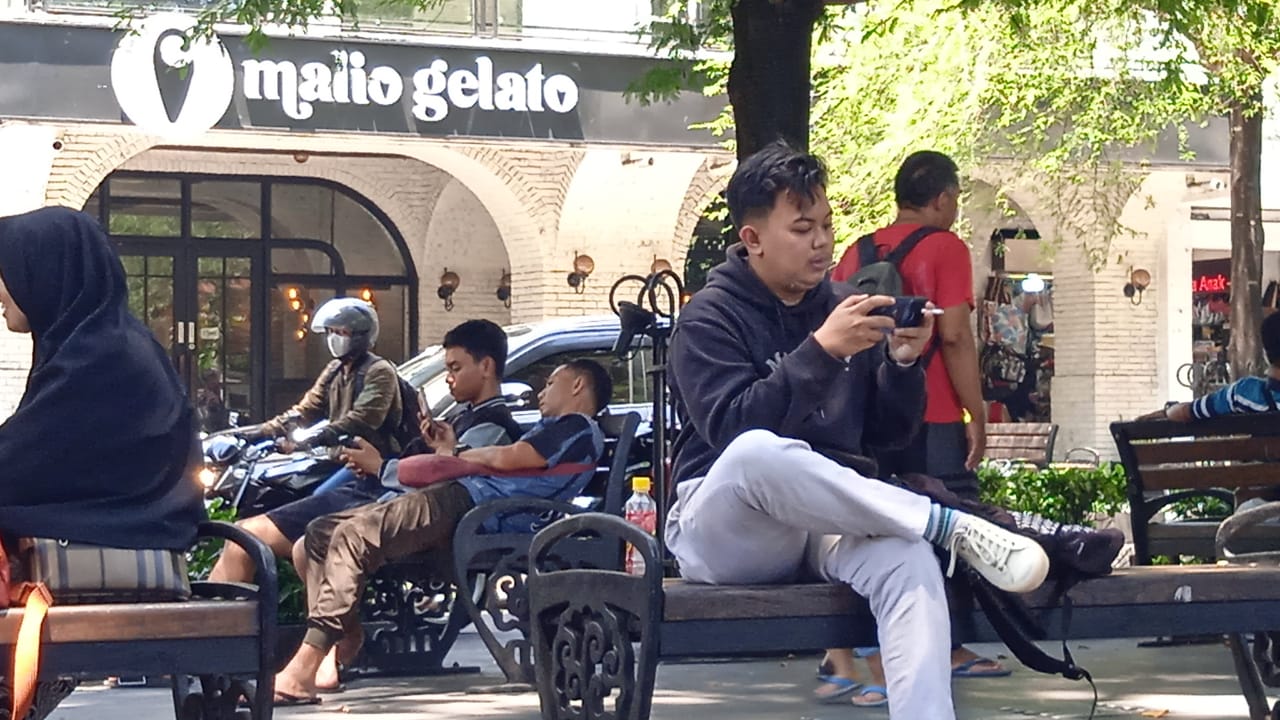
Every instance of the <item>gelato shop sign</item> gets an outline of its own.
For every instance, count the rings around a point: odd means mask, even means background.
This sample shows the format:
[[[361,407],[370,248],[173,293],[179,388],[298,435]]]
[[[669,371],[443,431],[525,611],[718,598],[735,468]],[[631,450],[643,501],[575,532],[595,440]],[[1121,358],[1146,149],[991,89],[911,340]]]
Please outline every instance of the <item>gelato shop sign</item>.
[[[415,118],[422,122],[438,122],[445,119],[453,108],[491,111],[568,113],[577,107],[579,89],[570,77],[562,74],[546,75],[540,62],[522,71],[496,69],[494,61],[488,56],[478,56],[470,67],[451,68],[445,59],[436,59],[409,74],[408,83],[400,70],[388,65],[371,66],[365,52],[334,50],[329,62],[308,62],[298,66],[294,62],[252,59],[242,61],[245,97],[254,100],[278,101],[287,117],[305,121],[314,115],[317,105],[369,105],[394,106],[407,101]]]
[[[272,55],[279,42],[269,42],[260,54],[235,58],[231,48],[244,49],[217,36],[187,41],[195,20],[191,16],[169,13],[150,16],[120,39],[111,60],[112,88],[124,116],[148,132],[169,136],[198,134],[218,125],[229,108],[253,109],[246,102],[272,103],[277,111],[270,114],[294,121],[317,121],[317,127],[328,127],[325,117],[340,117],[363,108],[402,108],[419,123],[441,123],[459,111],[523,114],[570,114],[579,106],[579,85],[567,74],[548,71],[540,59],[522,54],[496,59],[489,54],[472,55],[461,63],[430,56],[431,48],[415,48],[412,54],[429,56],[421,65],[406,67],[388,56],[409,54],[404,46],[369,46],[360,50],[336,48],[318,52],[309,59]],[[288,49],[303,47],[315,53],[318,42],[300,46],[294,41]]]

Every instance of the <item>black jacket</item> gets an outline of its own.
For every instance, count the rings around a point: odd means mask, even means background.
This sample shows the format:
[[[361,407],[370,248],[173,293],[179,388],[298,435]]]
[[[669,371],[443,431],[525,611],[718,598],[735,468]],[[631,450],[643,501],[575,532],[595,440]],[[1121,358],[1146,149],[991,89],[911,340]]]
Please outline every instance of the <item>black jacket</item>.
[[[888,360],[883,344],[853,356],[847,363],[828,354],[812,336],[838,302],[837,290],[826,280],[793,306],[784,305],[751,270],[741,244],[728,249],[726,261],[709,272],[707,286],[698,292],[680,314],[672,340],[669,382],[683,424],[675,445],[675,481],[704,476],[716,458],[735,437],[750,429],[765,429],[824,448],[862,455],[873,447],[891,447],[905,445],[917,431],[924,413],[925,375],[918,363],[904,368]]]

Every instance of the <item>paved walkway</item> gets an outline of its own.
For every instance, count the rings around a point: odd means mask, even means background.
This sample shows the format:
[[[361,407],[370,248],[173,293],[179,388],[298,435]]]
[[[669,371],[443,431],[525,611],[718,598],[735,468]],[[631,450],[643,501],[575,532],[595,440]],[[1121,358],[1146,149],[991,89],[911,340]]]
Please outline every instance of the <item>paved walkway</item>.
[[[1163,717],[1172,720],[1247,719],[1247,710],[1236,683],[1226,646],[1212,645],[1154,649],[1136,647],[1134,640],[1078,643],[1073,649],[1078,661],[1094,673],[1101,698],[1095,718]],[[886,711],[814,704],[808,700],[817,658],[808,656],[744,662],[671,664],[660,666],[653,720],[785,719],[806,720],[885,720]],[[280,709],[276,716],[286,720],[329,720],[338,715],[355,720],[417,720],[429,718],[510,718],[514,720],[539,719],[536,695],[470,694],[468,687],[498,684],[502,679],[475,635],[467,632],[459,641],[449,661],[482,667],[482,673],[428,678],[376,678],[355,680],[344,694],[330,695],[320,707]],[[1040,675],[1019,667],[1010,678],[958,680],[955,687],[960,720],[1087,719],[1092,695],[1088,685]],[[52,714],[53,720],[171,720],[173,716],[168,689],[87,687],[79,690]],[[983,653],[1001,652],[997,646],[974,646]]]

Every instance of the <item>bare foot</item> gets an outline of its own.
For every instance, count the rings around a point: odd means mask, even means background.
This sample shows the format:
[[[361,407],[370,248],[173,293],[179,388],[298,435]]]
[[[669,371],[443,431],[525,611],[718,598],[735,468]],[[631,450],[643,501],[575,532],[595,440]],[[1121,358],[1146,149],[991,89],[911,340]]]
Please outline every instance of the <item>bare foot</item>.
[[[304,699],[316,697],[315,677],[318,669],[327,652],[304,642],[283,670],[275,676],[275,689],[277,699],[285,698]]]
[[[338,689],[341,685],[337,657],[337,649],[335,645],[325,657],[315,675],[315,685],[318,691],[330,691]]]

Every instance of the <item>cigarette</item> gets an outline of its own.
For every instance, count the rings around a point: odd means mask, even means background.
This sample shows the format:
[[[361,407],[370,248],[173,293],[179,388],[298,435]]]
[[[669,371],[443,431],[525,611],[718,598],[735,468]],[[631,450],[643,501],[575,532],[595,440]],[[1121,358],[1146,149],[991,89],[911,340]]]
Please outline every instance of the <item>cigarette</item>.
[[[945,313],[943,309],[932,308],[934,309],[924,309],[922,313],[939,316]]]

